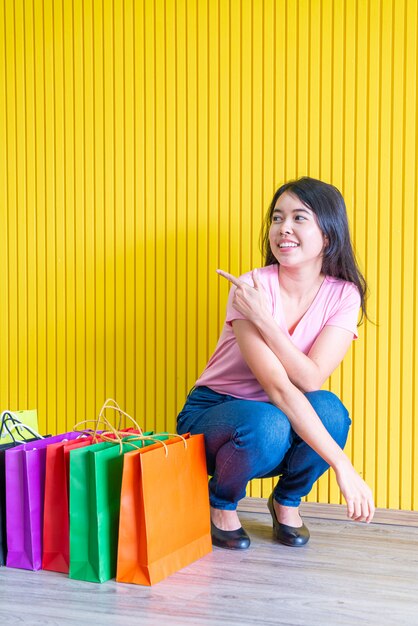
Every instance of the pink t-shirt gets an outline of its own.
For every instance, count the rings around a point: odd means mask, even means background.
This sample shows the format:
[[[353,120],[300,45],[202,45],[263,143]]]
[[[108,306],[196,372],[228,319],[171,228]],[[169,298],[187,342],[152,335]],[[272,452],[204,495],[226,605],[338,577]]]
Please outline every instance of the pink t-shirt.
[[[271,305],[272,315],[280,328],[303,353],[308,354],[317,337],[326,325],[337,326],[353,332],[353,338],[357,339],[357,323],[360,304],[360,296],[357,288],[353,283],[330,277],[325,278],[312,303],[297,325],[292,334],[288,332],[281,302],[278,274],[279,265],[275,264],[258,269],[258,277],[264,288]],[[242,357],[232,326],[232,320],[246,318],[232,307],[232,303],[235,287],[232,286],[229,295],[225,323],[215,350],[203,372],[196,382],[194,386],[206,386],[221,394],[231,395],[238,398],[269,402],[269,398]],[[253,286],[251,271],[241,276],[242,280]]]

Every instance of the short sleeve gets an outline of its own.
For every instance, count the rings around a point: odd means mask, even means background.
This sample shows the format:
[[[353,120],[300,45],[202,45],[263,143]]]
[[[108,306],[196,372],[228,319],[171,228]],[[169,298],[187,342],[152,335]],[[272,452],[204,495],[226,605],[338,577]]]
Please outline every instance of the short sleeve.
[[[358,339],[357,330],[358,317],[361,304],[361,300],[359,292],[356,286],[352,283],[346,283],[340,298],[338,305],[335,310],[326,322],[325,326],[336,326],[351,331],[354,339]]]

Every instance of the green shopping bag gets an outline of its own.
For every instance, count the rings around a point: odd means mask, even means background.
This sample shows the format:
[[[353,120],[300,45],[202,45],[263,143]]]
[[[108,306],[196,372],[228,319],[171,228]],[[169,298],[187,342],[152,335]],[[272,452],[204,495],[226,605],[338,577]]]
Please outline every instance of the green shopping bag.
[[[164,440],[169,437],[164,432],[148,440],[132,441],[135,437],[123,438],[122,450],[118,443],[105,442],[86,447],[70,450],[69,507],[70,530],[69,535],[70,552],[69,578],[93,582],[104,582],[116,576],[120,497],[124,454],[138,447],[155,443],[155,439]],[[153,435],[145,432],[143,436]]]

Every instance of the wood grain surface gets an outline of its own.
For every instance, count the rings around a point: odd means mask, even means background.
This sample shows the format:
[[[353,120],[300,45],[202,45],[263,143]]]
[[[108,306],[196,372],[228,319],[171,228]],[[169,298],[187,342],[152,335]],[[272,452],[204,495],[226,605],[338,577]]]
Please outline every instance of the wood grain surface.
[[[252,538],[250,550],[234,552],[214,548],[212,553],[151,588],[118,583],[110,581],[101,585],[70,580],[65,575],[46,571],[32,572],[0,567],[0,624],[63,625],[71,624],[124,625],[142,624],[159,626],[256,625],[319,626],[357,625],[388,626],[418,626],[418,527],[375,523],[368,525],[342,520],[330,520],[303,516],[311,532],[311,541],[303,548],[289,548],[276,543],[272,535],[271,520],[263,501],[250,503],[260,511],[242,511],[249,503],[241,502],[240,519]]]
[[[345,505],[331,504],[324,504],[308,502],[303,502],[300,507],[302,516],[322,519],[335,520],[347,520]],[[374,524],[385,524],[401,526],[410,526],[418,528],[418,512],[402,510],[377,508],[375,514],[373,521]],[[247,497],[240,501],[239,506],[239,510],[243,512],[256,512],[265,513],[267,504],[267,500],[263,498]]]

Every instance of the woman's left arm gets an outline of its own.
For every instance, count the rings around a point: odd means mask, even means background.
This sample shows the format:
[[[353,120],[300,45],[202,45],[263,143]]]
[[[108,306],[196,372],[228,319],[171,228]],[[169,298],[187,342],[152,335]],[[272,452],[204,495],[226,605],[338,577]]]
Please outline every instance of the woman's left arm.
[[[336,326],[325,326],[318,336],[310,350],[308,356],[299,350],[285,334],[274,319],[267,305],[263,287],[258,281],[256,273],[253,272],[254,287],[227,273],[217,270],[220,274],[232,282],[236,287],[234,298],[234,308],[244,315],[248,320],[252,322],[268,346],[280,361],[284,367],[291,382],[303,392],[319,390],[327,379],[342,361],[350,346],[353,338],[352,332]]]
[[[352,332],[335,326],[325,326],[315,341],[307,356],[297,348],[284,333],[271,316],[271,320],[266,320],[259,323],[251,319],[266,343],[282,363],[291,381],[303,392],[319,390],[327,379],[342,361],[350,346],[353,338]]]

